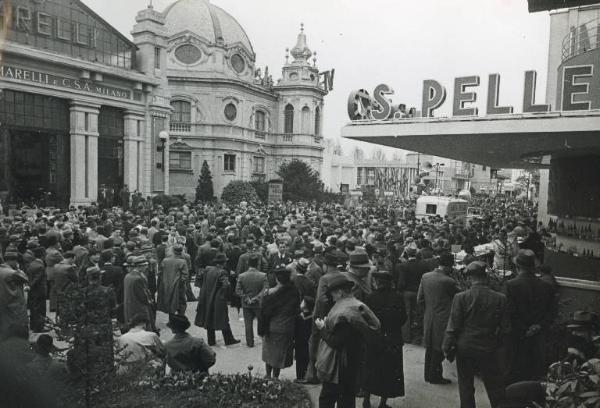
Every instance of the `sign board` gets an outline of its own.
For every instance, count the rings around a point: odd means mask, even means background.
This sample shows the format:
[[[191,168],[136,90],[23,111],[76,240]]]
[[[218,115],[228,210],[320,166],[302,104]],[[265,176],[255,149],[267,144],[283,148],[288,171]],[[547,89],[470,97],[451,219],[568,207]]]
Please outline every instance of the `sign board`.
[[[421,112],[413,108],[407,109],[405,104],[394,105],[387,95],[394,95],[394,90],[386,84],[380,84],[374,90],[372,96],[364,88],[350,93],[348,100],[348,113],[350,120],[384,120],[401,119],[415,117],[434,117],[434,111],[442,106],[446,102],[447,96],[446,88],[438,81],[431,79],[423,80]],[[469,116],[478,116],[478,109],[471,105],[478,100],[477,88],[481,82],[480,77],[476,75],[455,78],[453,86],[452,113],[454,117]],[[535,104],[537,72],[532,70],[524,73],[524,92],[522,112],[526,113],[547,112],[551,110],[551,106],[547,104]],[[490,74],[488,78],[486,114],[490,115],[507,114],[513,114],[513,106],[500,106],[499,102],[500,92],[500,74]],[[592,70],[586,67],[569,70],[569,80],[575,84],[567,88],[566,94],[562,99],[569,98],[573,95],[581,95],[586,93],[592,80]],[[579,77],[585,77],[582,81]]]
[[[110,97],[125,99],[131,99],[131,91],[107,86],[93,81],[82,79],[76,79],[53,75],[45,72],[4,65],[0,65],[0,79],[7,80],[21,81],[29,83],[52,86],[71,89]]]
[[[278,180],[273,180],[268,183],[269,184],[268,189],[268,203],[277,203],[283,201],[283,182]]]

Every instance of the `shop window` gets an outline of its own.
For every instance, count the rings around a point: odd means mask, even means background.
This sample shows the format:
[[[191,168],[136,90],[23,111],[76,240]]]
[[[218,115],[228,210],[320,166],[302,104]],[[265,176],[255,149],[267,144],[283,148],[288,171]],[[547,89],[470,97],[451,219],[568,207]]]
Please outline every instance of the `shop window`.
[[[224,157],[224,171],[229,172],[235,172],[235,168],[236,156],[231,154],[225,154]]]
[[[291,104],[287,104],[285,108],[284,119],[284,133],[292,134],[294,131],[294,108]]]
[[[264,174],[265,172],[265,158],[263,157],[254,157],[254,160],[253,173],[258,174]]]
[[[174,109],[171,115],[170,127],[171,131],[178,132],[187,132],[191,131],[191,103],[187,101],[181,101],[172,101],[170,106]]]
[[[179,151],[169,151],[169,162],[170,170],[192,170],[192,163],[191,152]]]
[[[433,204],[427,204],[426,207],[426,214],[431,214],[435,215],[437,211],[437,205]]]
[[[70,115],[68,102],[64,100],[46,96],[17,92],[10,90],[4,90],[0,102],[0,123],[4,126],[13,126],[27,128],[68,131],[69,127]]]

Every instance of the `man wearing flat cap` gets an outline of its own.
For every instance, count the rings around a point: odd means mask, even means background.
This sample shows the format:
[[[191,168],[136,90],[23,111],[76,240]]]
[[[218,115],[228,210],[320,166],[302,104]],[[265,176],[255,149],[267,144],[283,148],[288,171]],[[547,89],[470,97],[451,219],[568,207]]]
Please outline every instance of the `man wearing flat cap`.
[[[520,249],[514,259],[518,273],[517,277],[507,282],[506,287],[506,294],[508,301],[512,327],[511,344],[512,362],[508,380],[510,384],[520,381],[536,381],[545,376],[547,367],[544,356],[545,348],[545,333],[557,315],[557,305],[552,286],[538,278],[535,273],[536,268],[534,251],[526,249]]]
[[[510,322],[506,296],[490,289],[486,272],[486,266],[483,262],[475,261],[468,265],[466,271],[471,283],[471,288],[455,296],[453,301],[450,315],[442,347],[445,355],[451,361],[456,358],[461,407],[470,408],[475,408],[474,389],[474,378],[476,371],[480,375],[484,383],[492,408],[499,407],[504,399],[504,378],[500,361],[500,352],[506,345],[508,335],[510,331]]]

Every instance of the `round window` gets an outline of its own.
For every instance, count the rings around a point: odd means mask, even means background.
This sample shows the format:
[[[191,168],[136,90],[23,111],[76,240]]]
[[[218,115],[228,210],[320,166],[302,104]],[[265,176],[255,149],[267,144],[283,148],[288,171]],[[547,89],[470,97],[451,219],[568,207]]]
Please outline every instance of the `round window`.
[[[293,72],[289,74],[289,79],[295,81],[296,79],[297,81],[299,77],[298,73]]]
[[[185,44],[178,47],[175,51],[175,55],[178,60],[183,63],[189,65],[193,64],[199,61],[202,55],[201,51],[196,46],[189,44]]]
[[[231,58],[231,63],[233,68],[237,73],[241,74],[245,69],[246,65],[244,59],[238,54],[234,54]]]
[[[231,103],[230,103],[225,106],[225,108],[224,113],[227,120],[232,121],[236,120],[237,112],[237,108],[235,104]]]

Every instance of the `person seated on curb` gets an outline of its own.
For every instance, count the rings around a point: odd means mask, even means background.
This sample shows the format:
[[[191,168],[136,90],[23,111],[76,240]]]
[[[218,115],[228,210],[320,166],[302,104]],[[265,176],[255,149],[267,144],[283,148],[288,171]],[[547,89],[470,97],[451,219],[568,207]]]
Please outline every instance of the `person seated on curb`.
[[[164,367],[165,347],[155,332],[146,330],[149,325],[149,320],[147,315],[143,314],[137,314],[131,320],[129,324],[130,330],[117,339],[119,348],[121,349],[124,356],[124,366],[121,371],[126,371],[127,366],[137,363],[147,363],[153,368],[164,371]]]
[[[173,372],[185,371],[193,371],[208,374],[209,370],[216,362],[216,353],[200,338],[194,337],[187,333],[190,323],[186,316],[178,315],[170,315],[167,326],[174,332],[174,337],[165,344],[167,356],[167,363]]]

